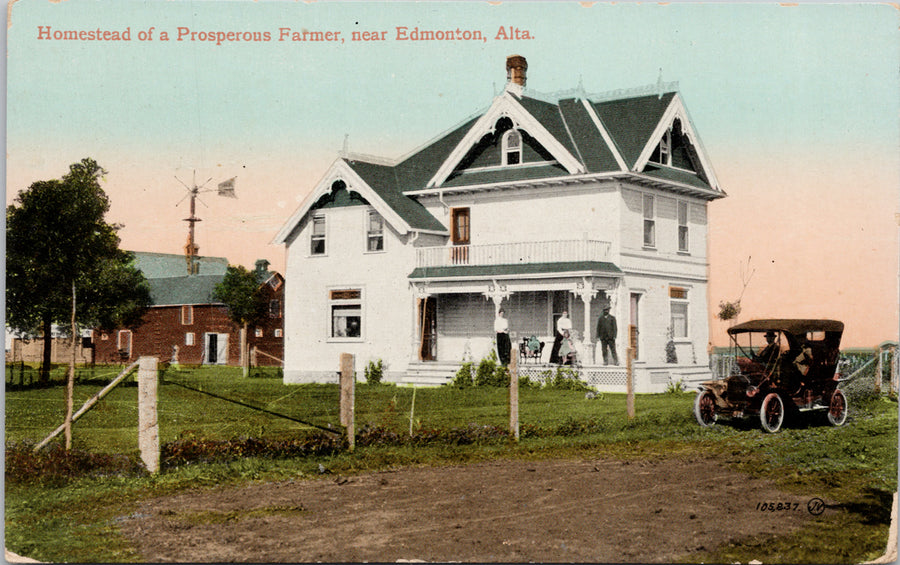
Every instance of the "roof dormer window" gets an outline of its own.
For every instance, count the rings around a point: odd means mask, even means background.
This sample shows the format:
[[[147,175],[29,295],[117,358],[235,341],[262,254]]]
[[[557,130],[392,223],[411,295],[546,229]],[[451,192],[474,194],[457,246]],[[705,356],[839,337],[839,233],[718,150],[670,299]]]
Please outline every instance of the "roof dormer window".
[[[667,129],[663,134],[657,147],[650,159],[650,161],[664,165],[671,166],[672,129]]]
[[[504,133],[502,147],[503,153],[503,165],[516,165],[522,163],[522,137],[520,132],[516,129],[512,129]]]

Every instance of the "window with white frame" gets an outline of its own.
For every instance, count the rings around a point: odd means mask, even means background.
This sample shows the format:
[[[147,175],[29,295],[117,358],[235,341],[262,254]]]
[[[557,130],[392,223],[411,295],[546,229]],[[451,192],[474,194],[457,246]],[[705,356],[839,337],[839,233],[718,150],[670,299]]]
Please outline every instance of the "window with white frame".
[[[129,330],[119,330],[117,333],[117,349],[124,355],[130,356],[131,352],[132,342],[132,332]]]
[[[650,157],[650,161],[669,166],[671,166],[672,142],[672,129],[667,129],[662,136],[659,144],[654,152]]]
[[[254,334],[256,338],[260,338],[263,337],[264,333],[264,330],[261,328],[256,327],[254,331]]]
[[[678,221],[678,251],[685,253],[689,251],[688,203],[683,201],[678,201],[678,207],[677,211]]]
[[[192,305],[183,305],[181,309],[181,325],[193,325],[193,309]]]
[[[283,337],[283,330],[280,328],[276,328],[273,333],[275,338],[279,338]]]
[[[676,339],[688,337],[688,292],[686,288],[671,286],[669,288],[670,302],[671,326],[672,337]]]
[[[329,294],[329,308],[331,323],[330,337],[356,339],[361,338],[362,332],[362,289],[341,289],[339,290],[331,290]]]
[[[504,134],[502,143],[503,165],[515,165],[522,163],[522,137],[520,132],[514,128]]]
[[[367,251],[371,252],[384,251],[384,222],[382,217],[374,210],[369,210],[367,216]]]
[[[321,214],[318,214],[312,217],[312,227],[310,239],[310,251],[311,255],[324,255],[326,251],[326,221],[325,216]]]
[[[185,346],[193,346],[195,342],[195,336],[194,332],[186,332],[185,335]]]
[[[643,245],[646,247],[656,247],[655,232],[655,214],[654,195],[643,194]]]

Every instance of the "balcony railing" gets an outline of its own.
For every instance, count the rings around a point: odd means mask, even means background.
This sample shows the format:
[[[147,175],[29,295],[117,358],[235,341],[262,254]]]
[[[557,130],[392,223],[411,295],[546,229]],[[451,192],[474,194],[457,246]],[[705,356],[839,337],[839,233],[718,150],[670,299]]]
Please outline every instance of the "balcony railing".
[[[466,265],[500,265],[591,261],[609,261],[610,242],[584,239],[579,240],[566,240],[478,245],[470,245],[429,247],[417,249],[416,267],[440,267]]]

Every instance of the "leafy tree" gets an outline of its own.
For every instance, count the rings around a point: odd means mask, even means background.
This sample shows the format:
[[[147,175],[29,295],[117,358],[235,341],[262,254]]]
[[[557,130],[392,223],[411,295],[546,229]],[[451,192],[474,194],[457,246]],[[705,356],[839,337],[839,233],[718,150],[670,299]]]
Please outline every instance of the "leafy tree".
[[[43,335],[44,341],[41,381],[49,380],[52,324],[68,325],[74,322],[83,326],[111,327],[136,324],[150,300],[149,288],[142,274],[134,267],[132,255],[119,248],[118,225],[107,223],[104,217],[110,206],[108,198],[99,183],[104,171],[93,159],[86,158],[70,166],[69,172],[60,179],[38,181],[19,194],[7,209],[7,325],[20,332]]]
[[[249,375],[249,356],[247,350],[247,330],[249,325],[255,325],[266,319],[268,303],[256,274],[242,266],[233,266],[229,265],[227,269],[222,282],[216,285],[213,296],[215,300],[221,301],[228,308],[229,316],[233,322],[241,328],[241,360],[244,376]]]

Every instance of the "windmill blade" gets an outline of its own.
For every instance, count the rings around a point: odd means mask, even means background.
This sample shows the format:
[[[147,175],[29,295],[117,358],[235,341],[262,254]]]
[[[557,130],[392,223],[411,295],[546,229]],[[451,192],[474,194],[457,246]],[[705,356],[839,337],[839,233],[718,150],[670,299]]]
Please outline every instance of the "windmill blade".
[[[231,178],[218,184],[218,195],[221,196],[233,198],[236,198],[235,189],[235,184],[236,177]]]

